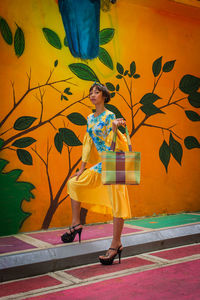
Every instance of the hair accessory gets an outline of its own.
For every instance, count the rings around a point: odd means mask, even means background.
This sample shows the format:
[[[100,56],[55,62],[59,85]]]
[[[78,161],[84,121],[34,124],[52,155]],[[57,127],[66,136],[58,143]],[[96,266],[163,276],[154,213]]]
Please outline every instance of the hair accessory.
[[[102,87],[103,85],[100,83],[95,81],[93,85],[98,85]]]

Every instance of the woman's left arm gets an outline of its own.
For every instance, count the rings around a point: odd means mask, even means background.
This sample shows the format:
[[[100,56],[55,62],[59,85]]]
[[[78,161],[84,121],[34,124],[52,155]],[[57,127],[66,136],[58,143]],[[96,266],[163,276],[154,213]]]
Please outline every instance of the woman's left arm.
[[[126,125],[126,121],[122,118],[116,119],[114,114],[109,118],[109,122],[107,124],[107,131],[106,144],[109,148],[110,147],[113,139],[113,136],[114,132],[117,132],[116,147],[116,151],[128,151],[128,148],[126,138],[118,129],[118,126],[122,126]]]
[[[126,126],[126,121],[122,118],[117,118],[119,119],[114,119],[112,123],[112,128],[113,132],[115,132],[119,126]]]

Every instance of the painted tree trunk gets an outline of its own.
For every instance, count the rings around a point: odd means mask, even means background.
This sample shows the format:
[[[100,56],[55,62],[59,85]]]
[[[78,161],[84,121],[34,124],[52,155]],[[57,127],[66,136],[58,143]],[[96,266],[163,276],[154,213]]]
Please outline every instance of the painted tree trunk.
[[[83,59],[92,59],[98,56],[99,46],[100,7],[100,0],[59,0],[58,3],[64,26],[69,47],[70,50],[73,56]]]
[[[54,213],[55,213],[58,206],[57,201],[54,201],[49,207],[48,209],[42,225],[42,228],[40,229],[48,229],[52,220]]]

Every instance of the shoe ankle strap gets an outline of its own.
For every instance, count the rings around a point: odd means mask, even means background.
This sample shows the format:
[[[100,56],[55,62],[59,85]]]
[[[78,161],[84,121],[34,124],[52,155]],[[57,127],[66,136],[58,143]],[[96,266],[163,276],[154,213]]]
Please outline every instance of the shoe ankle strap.
[[[109,248],[109,250],[113,250],[117,251],[122,247],[122,243],[118,248]]]
[[[71,228],[75,229],[76,227],[81,225],[82,224],[77,224],[71,227]]]

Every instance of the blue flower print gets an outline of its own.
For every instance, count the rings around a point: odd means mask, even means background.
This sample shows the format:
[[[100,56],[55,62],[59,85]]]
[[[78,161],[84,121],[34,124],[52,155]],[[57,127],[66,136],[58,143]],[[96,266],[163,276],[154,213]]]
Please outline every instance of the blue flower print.
[[[116,118],[114,112],[113,114],[109,114],[106,118],[105,122],[107,126],[111,121],[112,120],[114,120]]]
[[[102,136],[102,130],[98,129],[95,130],[96,135],[101,136]]]
[[[93,137],[93,141],[96,147],[98,152],[106,151],[105,150],[106,146],[105,148],[105,142],[98,137]]]
[[[108,109],[101,114],[97,117],[94,117],[94,114],[90,114],[87,119],[87,131],[92,139],[95,146],[98,152],[107,151],[105,150],[110,150],[110,147],[106,146],[105,142],[108,135],[111,131],[112,129],[112,122],[115,118],[115,114],[111,112]],[[91,168],[100,173],[101,173],[101,165],[98,164]]]
[[[101,173],[102,169],[102,163],[99,163],[97,164],[90,168],[90,169],[95,171],[99,173]]]
[[[107,135],[111,132],[112,128],[112,122],[115,118],[116,120],[115,114],[109,114],[106,118],[105,122],[106,124],[106,135]]]
[[[88,128],[87,131],[92,138],[93,138],[93,133],[92,128]]]
[[[102,121],[101,120],[98,124],[98,126],[100,129],[104,129],[103,128],[105,125],[106,124]]]

